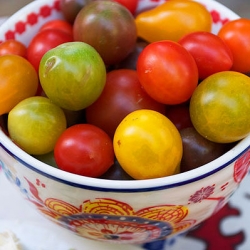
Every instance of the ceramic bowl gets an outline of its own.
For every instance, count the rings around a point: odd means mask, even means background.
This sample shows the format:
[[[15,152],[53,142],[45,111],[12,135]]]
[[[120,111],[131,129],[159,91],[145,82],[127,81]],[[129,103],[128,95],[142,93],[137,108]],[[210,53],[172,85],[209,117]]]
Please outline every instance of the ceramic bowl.
[[[181,234],[194,227],[215,213],[226,204],[248,172],[250,155],[250,136],[242,140],[232,149],[217,159],[197,169],[173,176],[148,180],[116,181],[84,177],[65,172],[45,164],[28,155],[14,144],[0,128],[0,166],[8,179],[31,205],[42,214],[54,222],[83,237],[96,240],[110,242],[139,244],[169,238]],[[33,2],[19,11],[7,20],[0,28],[0,42],[13,37],[27,44],[42,24],[49,20],[62,17],[58,0],[42,0]],[[203,3],[212,14],[213,18],[213,32],[216,33],[221,26],[229,20],[239,18],[235,13],[213,0],[198,0]],[[164,1],[141,0],[137,11],[159,4]]]

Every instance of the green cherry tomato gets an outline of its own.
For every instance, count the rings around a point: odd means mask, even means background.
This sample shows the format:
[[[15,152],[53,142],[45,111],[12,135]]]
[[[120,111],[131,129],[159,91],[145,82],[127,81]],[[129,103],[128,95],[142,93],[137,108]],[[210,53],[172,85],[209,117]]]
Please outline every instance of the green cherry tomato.
[[[50,99],[56,104],[64,109],[77,111],[85,108],[94,102],[100,95],[104,87],[106,80],[106,68],[102,59],[95,49],[86,43],[80,42],[69,42],[61,45],[47,52],[42,58],[39,69],[39,75],[42,87],[47,97]]]
[[[27,153],[36,155],[40,155],[48,153],[53,150],[56,142],[58,138],[61,134],[66,128],[66,119],[63,110],[51,102],[47,97],[36,96],[25,99],[18,104],[9,112],[8,121],[8,129],[10,137],[15,143]]]
[[[190,115],[193,125],[200,134],[209,140],[219,143],[228,143],[237,141],[247,136],[250,132],[250,125],[249,121],[250,109],[250,78],[244,74],[232,71],[224,71],[211,75],[201,82],[195,90],[190,101]]]

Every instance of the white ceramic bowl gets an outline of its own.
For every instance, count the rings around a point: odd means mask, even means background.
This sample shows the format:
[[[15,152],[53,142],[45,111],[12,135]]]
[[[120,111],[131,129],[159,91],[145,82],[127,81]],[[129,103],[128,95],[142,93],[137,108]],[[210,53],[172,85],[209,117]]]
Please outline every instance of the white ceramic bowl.
[[[83,237],[103,241],[125,243],[143,243],[175,236],[188,230],[205,220],[221,208],[235,191],[248,171],[250,155],[250,136],[244,139],[229,151],[219,158],[197,169],[169,177],[148,180],[120,181],[103,180],[79,176],[59,170],[43,163],[28,155],[15,145],[0,129],[0,165],[9,180],[24,197],[40,212],[56,223]],[[62,17],[58,0],[42,0],[33,2],[19,11],[7,20],[0,28],[0,42],[13,37],[27,44],[42,24],[49,20]],[[197,0],[204,4],[212,14],[214,19],[213,30],[214,34],[228,20],[239,18],[236,14],[220,4],[212,0]],[[161,3],[163,1],[155,1],[141,0],[138,11]]]

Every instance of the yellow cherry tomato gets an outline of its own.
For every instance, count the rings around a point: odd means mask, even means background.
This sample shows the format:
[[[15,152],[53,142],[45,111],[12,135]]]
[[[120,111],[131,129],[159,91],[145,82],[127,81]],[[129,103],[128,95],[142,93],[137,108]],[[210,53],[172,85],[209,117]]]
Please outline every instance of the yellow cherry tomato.
[[[175,174],[179,172],[179,167],[182,156],[182,142],[181,137],[176,127],[168,118],[156,111],[142,109],[133,112],[127,115],[118,126],[115,132],[113,143],[116,157],[121,166],[129,175],[135,179],[149,179],[167,176]]]
[[[149,42],[153,42],[163,40],[171,40],[177,42],[180,38],[189,33],[196,31],[206,31],[210,32],[212,28],[212,18],[210,12],[200,3],[194,1],[188,0],[170,0],[163,3],[152,9],[143,12],[138,15],[135,20],[136,22],[138,36]]]
[[[250,112],[250,77],[238,72],[230,71],[225,71],[211,75],[201,82],[195,90],[191,98],[190,105],[190,115],[192,123],[198,132],[204,137],[211,141],[219,143],[229,143],[237,141],[245,137],[250,134],[250,124],[249,120]]]
[[[0,57],[0,97],[1,95],[0,102],[0,115],[7,113],[16,105],[22,100],[35,95],[38,87],[38,77],[37,73],[29,61],[22,57],[17,55],[4,55]]]

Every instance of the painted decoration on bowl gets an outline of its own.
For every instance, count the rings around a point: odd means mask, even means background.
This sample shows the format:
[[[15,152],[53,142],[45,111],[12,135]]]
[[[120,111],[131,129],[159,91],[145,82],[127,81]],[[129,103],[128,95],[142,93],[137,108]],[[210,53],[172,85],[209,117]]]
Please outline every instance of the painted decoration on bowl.
[[[138,209],[131,203],[127,200],[109,198],[107,194],[100,198],[99,197],[84,200],[79,204],[74,204],[58,198],[49,196],[50,190],[50,185],[57,185],[54,181],[48,182],[47,177],[43,180],[36,178],[33,173],[31,176],[36,179],[31,180],[30,177],[18,175],[19,170],[13,166],[7,166],[0,160],[0,165],[8,179],[17,186],[24,195],[26,199],[35,205],[37,209],[50,219],[62,226],[69,229],[75,233],[86,238],[109,242],[135,243],[138,244],[166,238],[173,235],[177,235],[184,232],[203,221],[204,217],[215,213],[223,207],[234,192],[239,184],[240,180],[244,178],[248,171],[250,166],[250,150],[248,150],[232,164],[232,178],[222,182],[217,178],[211,178],[210,185],[202,186],[202,181],[198,181],[195,185],[197,189],[193,192],[185,191],[186,202],[183,198],[183,204],[173,204],[169,198],[170,203],[164,201],[164,193],[168,198],[171,188],[163,191],[162,202],[158,201],[158,205],[148,206],[142,207]],[[197,214],[194,208],[194,204],[200,204],[204,203],[207,213]],[[41,189],[46,191],[47,198],[42,198],[40,194]]]

